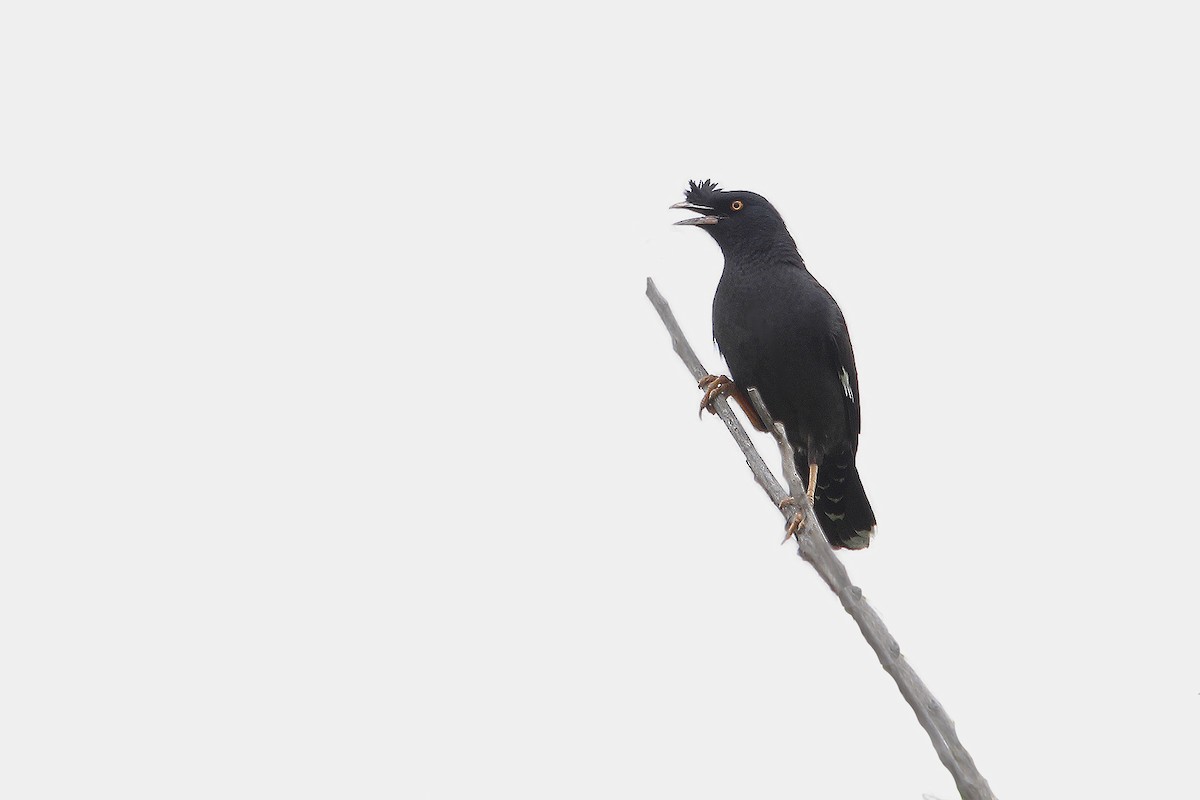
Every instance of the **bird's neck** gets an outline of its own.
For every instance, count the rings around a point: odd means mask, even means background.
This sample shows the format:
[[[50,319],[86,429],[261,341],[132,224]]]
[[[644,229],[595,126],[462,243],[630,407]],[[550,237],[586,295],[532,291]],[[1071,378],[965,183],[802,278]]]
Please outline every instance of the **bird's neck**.
[[[766,240],[760,239],[743,240],[736,242],[722,243],[721,248],[725,257],[726,267],[742,272],[750,272],[781,267],[806,268],[803,260],[792,237],[786,234]]]

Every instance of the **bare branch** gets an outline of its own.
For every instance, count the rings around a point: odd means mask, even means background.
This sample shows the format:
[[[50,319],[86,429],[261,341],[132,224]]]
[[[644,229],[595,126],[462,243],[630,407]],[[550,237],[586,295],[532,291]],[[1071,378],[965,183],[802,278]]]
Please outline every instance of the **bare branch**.
[[[995,800],[995,796],[957,736],[953,722],[901,653],[899,646],[878,615],[863,597],[862,591],[850,581],[847,571],[830,546],[807,501],[782,424],[771,422],[756,389],[748,394],[763,420],[774,432],[794,502],[780,509],[788,522],[797,514],[803,515],[803,523],[796,538],[800,557],[809,563],[837,596],[845,609],[854,619],[869,644],[928,734],[940,760],[951,773],[964,800]],[[724,397],[718,396],[712,405],[743,452],[755,479],[777,507],[788,495],[769,469]],[[697,381],[708,374],[686,339],[669,306],[648,277],[646,294],[658,312],[671,336],[673,348]]]
[[[803,494],[807,498],[803,481],[799,473],[794,456],[794,451],[789,442],[785,428],[782,423],[774,420],[762,399],[758,387],[747,387],[745,391],[760,419],[772,432],[780,451],[781,461],[781,467],[790,493],[793,498],[797,498]]]

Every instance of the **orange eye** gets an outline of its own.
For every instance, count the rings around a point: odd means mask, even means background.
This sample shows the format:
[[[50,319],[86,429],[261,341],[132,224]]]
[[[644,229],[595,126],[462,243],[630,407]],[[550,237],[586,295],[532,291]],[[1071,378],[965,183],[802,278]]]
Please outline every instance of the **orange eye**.
[[[744,204],[741,200],[734,200],[731,205],[732,210],[736,212],[742,209]]]

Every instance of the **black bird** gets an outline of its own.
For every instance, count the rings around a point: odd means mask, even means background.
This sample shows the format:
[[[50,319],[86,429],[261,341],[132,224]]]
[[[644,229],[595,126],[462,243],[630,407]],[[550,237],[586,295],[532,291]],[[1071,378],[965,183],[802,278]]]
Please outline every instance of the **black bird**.
[[[720,246],[726,263],[713,302],[713,336],[731,371],[734,385],[726,378],[707,377],[700,385],[707,390],[703,408],[720,392],[731,392],[759,428],[763,426],[737,388],[757,387],[769,413],[785,426],[798,466],[808,465],[808,470],[798,469],[819,522],[833,547],[860,549],[868,546],[877,523],[855,466],[860,428],[860,394],[853,352],[846,323],[837,302],[809,272],[781,216],[765,198],[751,192],[722,190],[709,180],[689,183],[685,201],[671,206],[703,214],[675,224],[702,226]]]

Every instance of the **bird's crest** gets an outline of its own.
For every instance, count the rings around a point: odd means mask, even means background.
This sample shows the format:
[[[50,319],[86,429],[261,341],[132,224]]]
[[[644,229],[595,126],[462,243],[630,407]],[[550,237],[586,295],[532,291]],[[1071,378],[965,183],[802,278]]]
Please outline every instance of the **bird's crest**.
[[[721,191],[716,183],[707,179],[699,183],[693,181],[689,181],[689,188],[685,193],[686,201],[699,205],[711,206],[715,205],[714,200],[715,195]]]

